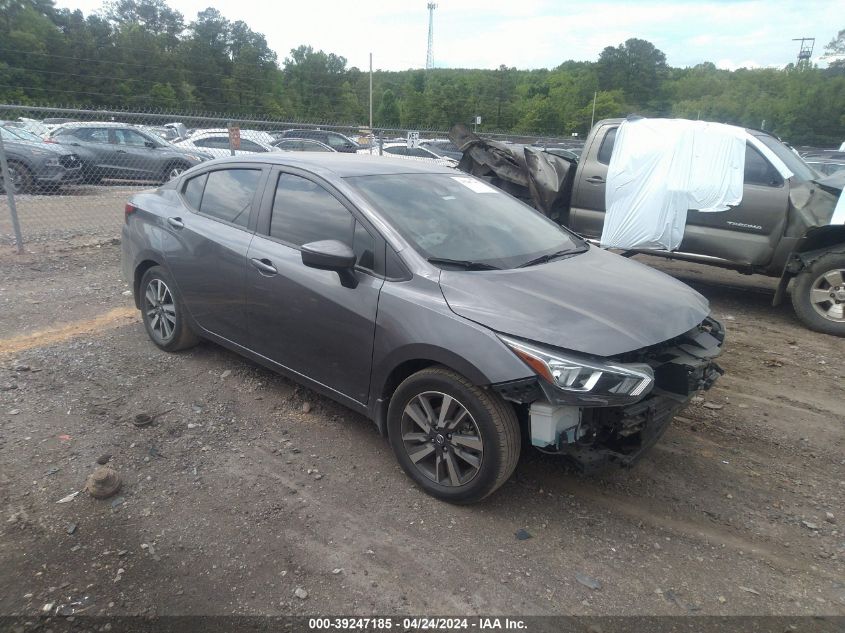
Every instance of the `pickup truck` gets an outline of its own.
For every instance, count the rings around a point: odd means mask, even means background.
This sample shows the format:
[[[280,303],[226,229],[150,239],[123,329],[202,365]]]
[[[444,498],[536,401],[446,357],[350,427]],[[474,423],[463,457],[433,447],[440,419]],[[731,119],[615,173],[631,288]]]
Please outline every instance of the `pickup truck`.
[[[785,180],[768,159],[750,143],[746,146],[743,194],[741,203],[721,212],[688,211],[683,240],[676,251],[638,250],[629,253],[644,253],[733,269],[746,274],[761,274],[781,279],[772,303],[777,306],[785,299],[788,284],[794,279],[791,297],[796,316],[810,329],[845,337],[845,224],[830,224],[842,188],[830,184],[777,138],[763,131],[747,129],[779,158],[794,175]],[[618,128],[624,119],[610,119],[597,122],[587,138],[579,162],[567,161],[536,148],[481,139],[459,125],[449,135],[465,154],[458,168],[491,181],[587,239],[599,240],[604,222],[606,178]]]

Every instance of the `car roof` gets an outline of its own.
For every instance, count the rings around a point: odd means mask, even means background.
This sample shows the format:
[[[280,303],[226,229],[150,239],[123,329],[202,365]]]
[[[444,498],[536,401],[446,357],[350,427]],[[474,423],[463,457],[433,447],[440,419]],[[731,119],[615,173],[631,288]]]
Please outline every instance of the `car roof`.
[[[96,122],[98,121],[84,122],[74,121],[61,124],[59,127],[64,128],[91,127],[110,127],[133,128],[137,129],[147,127],[142,125],[117,122]]]
[[[319,173],[330,173],[341,178],[358,176],[418,173],[459,173],[452,169],[438,165],[433,162],[386,158],[387,157],[340,153],[278,152],[280,153],[264,153],[223,158],[204,164],[221,163],[259,163],[297,167]]]

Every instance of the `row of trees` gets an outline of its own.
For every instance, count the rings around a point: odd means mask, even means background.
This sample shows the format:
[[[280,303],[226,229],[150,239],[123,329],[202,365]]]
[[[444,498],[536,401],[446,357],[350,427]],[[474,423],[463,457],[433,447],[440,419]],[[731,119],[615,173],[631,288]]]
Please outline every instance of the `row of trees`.
[[[112,0],[92,15],[55,7],[52,0],[0,0],[0,101],[223,112],[295,120],[361,124],[367,121],[369,76],[338,55],[300,46],[280,62],[262,34],[252,31],[243,21],[230,21],[211,7],[189,22],[163,0]],[[374,73],[374,124],[379,127],[444,129],[481,115],[484,129],[562,136],[588,131],[595,104],[595,119],[637,112],[644,115],[699,118],[770,129],[796,144],[837,145],[845,139],[845,61],[834,61],[827,69],[809,68],[719,70],[711,62],[684,69],[668,67],[664,54],[647,41],[633,38],[620,45],[606,47],[596,62],[568,61],[553,69],[521,70],[503,65],[495,70],[463,69],[412,70]],[[830,54],[845,53],[845,29],[828,47]]]

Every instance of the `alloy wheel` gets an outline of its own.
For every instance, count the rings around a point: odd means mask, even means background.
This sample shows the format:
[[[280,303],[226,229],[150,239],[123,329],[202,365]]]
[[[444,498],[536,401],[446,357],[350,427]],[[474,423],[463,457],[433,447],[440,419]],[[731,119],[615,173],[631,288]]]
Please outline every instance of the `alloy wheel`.
[[[167,342],[173,335],[176,324],[176,310],[171,291],[162,279],[154,278],[148,284],[144,296],[144,311],[148,321],[150,329],[156,338],[161,342]]]
[[[10,180],[12,184],[12,193],[17,194],[23,193],[22,188],[23,181],[23,177],[20,171],[13,163],[9,163],[8,168]]]
[[[403,446],[414,467],[427,478],[439,485],[453,487],[462,486],[470,482],[478,473],[481,467],[484,449],[483,440],[478,426],[466,407],[450,395],[434,391],[428,391],[419,394],[410,400],[403,411],[401,429]]]
[[[169,170],[167,179],[172,180],[182,174],[186,170],[184,166],[179,165],[173,167]]]
[[[810,290],[810,302],[815,311],[825,319],[837,322],[845,322],[845,269],[833,269],[822,274],[814,281]]]

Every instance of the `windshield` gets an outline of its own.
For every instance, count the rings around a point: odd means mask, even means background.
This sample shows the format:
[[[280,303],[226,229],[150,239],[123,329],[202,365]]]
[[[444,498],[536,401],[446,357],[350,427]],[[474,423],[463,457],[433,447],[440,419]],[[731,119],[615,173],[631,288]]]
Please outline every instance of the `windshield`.
[[[353,177],[347,178],[348,182],[365,196],[382,215],[427,259],[451,260],[476,263],[497,268],[516,268],[544,255],[573,253],[586,248],[586,243],[531,208],[492,186],[470,176],[445,174],[396,174]]]
[[[44,142],[44,139],[40,137],[33,133],[21,128],[8,126],[4,126],[4,130],[23,140],[33,142],[37,142],[39,143]]]
[[[819,179],[820,175],[814,170],[802,159],[782,143],[773,137],[766,134],[756,136],[762,142],[778,156],[782,160],[789,170],[793,172],[798,180],[807,181]]]

